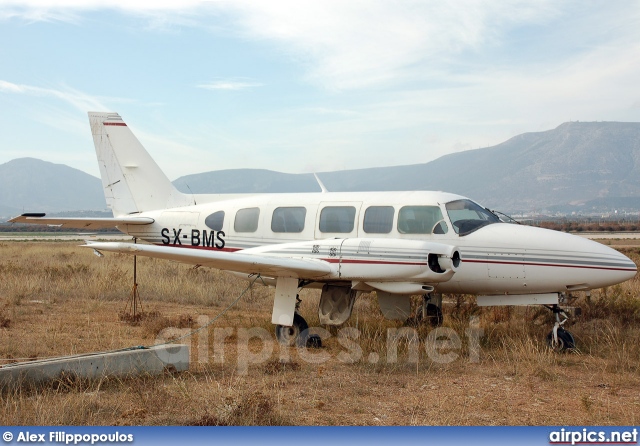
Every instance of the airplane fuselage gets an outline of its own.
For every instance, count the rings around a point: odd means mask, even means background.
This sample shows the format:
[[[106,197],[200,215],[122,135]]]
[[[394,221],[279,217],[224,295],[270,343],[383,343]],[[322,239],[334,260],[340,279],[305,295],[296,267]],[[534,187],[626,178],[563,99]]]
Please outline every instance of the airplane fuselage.
[[[454,276],[433,284],[437,293],[518,294],[557,293],[601,288],[627,280],[635,275],[636,267],[627,257],[604,245],[579,237],[555,231],[497,221],[481,221],[493,215],[479,215],[454,203],[473,203],[463,197],[449,193],[414,191],[410,192],[374,192],[274,194],[261,194],[222,200],[220,196],[194,196],[195,202],[212,201],[190,206],[140,213],[138,217],[151,217],[155,223],[143,226],[125,225],[118,228],[125,233],[153,244],[181,248],[228,251],[267,252],[272,255],[296,256],[340,263],[346,271],[356,271],[355,265],[368,268],[384,266],[389,271],[400,266],[420,263],[418,253],[399,247],[393,258],[369,252],[378,246],[387,253],[407,241],[426,241],[451,245],[459,248],[461,263]],[[297,253],[283,245],[316,240],[325,242],[298,247]],[[357,239],[357,246],[348,251],[344,240]],[[344,275],[343,280],[357,281],[357,273],[352,277]],[[471,230],[461,227],[471,224]],[[474,228],[474,221],[481,223]]]

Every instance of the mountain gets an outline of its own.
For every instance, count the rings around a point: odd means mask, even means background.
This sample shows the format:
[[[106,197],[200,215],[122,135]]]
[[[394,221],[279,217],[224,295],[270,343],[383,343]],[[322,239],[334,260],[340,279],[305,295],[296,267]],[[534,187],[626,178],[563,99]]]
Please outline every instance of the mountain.
[[[500,206],[513,210],[532,210],[567,204],[579,205],[596,198],[614,200],[625,197],[640,197],[640,123],[592,123],[570,122],[549,131],[522,134],[494,147],[449,155],[432,162],[422,173],[430,176],[431,184],[435,182],[448,190],[472,197],[491,206]]]
[[[25,212],[52,212],[82,210],[102,210],[106,208],[105,200],[100,180],[82,171],[61,164],[57,164],[32,158],[19,158],[0,165],[0,215],[7,216],[13,216]]]
[[[181,191],[187,193],[244,193],[248,192],[263,193],[304,192],[316,192],[321,190],[312,174],[290,174],[261,169],[231,169],[225,170],[208,172],[184,176],[177,179],[172,183]]]
[[[442,190],[470,197],[489,207],[512,213],[523,211],[592,212],[617,209],[624,210],[640,210],[640,123],[602,122],[570,122],[548,131],[522,134],[496,146],[446,155],[430,163],[321,173],[317,174],[330,191],[361,191]],[[22,158],[0,165],[0,215],[13,216],[23,212],[53,212],[87,210],[104,210],[106,206],[99,179],[71,167],[28,158]],[[321,190],[312,174],[289,174],[260,169],[233,169],[183,176],[173,182],[183,193],[310,192]]]
[[[441,190],[468,196],[490,207],[514,212],[569,207],[573,210],[591,210],[623,203],[636,203],[626,198],[640,197],[640,123],[600,122],[570,122],[548,131],[522,134],[496,146],[447,155],[429,163],[404,166],[384,167],[321,173],[318,175],[330,191]],[[198,184],[198,193],[217,193],[233,187],[234,192],[270,191],[283,178],[274,172],[263,177],[254,174],[256,170],[243,170],[236,178],[227,171],[218,171],[189,176],[188,185]],[[293,184],[312,178],[309,174],[301,175],[281,174],[287,176],[287,181]],[[181,177],[175,182],[181,190],[188,192]],[[243,178],[251,178],[251,182],[243,183]]]

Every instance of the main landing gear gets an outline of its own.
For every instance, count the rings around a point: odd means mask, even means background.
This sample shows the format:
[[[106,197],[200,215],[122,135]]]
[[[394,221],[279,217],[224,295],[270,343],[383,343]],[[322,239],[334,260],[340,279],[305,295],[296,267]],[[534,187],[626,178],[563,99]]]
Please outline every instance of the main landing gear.
[[[407,324],[416,326],[427,325],[435,328],[441,326],[443,323],[442,300],[442,294],[436,294],[432,295],[431,293],[422,295],[423,300],[421,304],[417,307],[415,315],[407,320]]]
[[[556,352],[561,352],[573,349],[575,348],[575,341],[573,335],[561,326],[568,320],[568,314],[556,304],[552,306],[544,306],[554,313],[556,321],[552,330],[547,336],[547,343],[552,350]]]
[[[322,346],[321,339],[317,334],[309,334],[309,328],[307,322],[299,313],[299,307],[302,300],[296,295],[296,306],[292,325],[290,326],[276,325],[276,337],[280,344],[287,346],[305,347],[312,348],[319,348]]]
[[[419,323],[425,322],[433,327],[440,327],[443,323],[442,300],[442,295],[438,294],[434,296],[430,294],[425,294],[423,297],[423,302],[421,306],[418,310],[416,316]]]

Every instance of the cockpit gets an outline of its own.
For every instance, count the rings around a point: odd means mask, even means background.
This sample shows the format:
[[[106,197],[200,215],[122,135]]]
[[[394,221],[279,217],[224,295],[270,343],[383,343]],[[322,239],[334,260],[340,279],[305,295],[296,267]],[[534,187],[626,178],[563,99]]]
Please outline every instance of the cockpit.
[[[481,228],[488,225],[502,221],[494,214],[470,200],[462,199],[449,202],[445,206],[449,217],[455,231],[458,235],[463,236],[467,235]]]

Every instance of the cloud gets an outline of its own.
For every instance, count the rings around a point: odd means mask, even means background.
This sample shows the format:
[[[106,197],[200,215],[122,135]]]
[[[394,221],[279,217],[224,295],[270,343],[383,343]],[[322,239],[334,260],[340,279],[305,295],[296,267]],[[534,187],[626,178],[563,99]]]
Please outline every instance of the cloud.
[[[28,91],[29,91],[30,87],[23,85],[14,84],[6,81],[0,80],[0,92],[13,93],[24,93]]]
[[[17,84],[2,80],[0,80],[0,92],[18,94],[25,94],[33,96],[48,97],[56,98],[68,103],[79,110],[85,112],[88,110],[105,111],[109,108],[104,105],[101,98],[89,95],[69,87],[65,87],[61,89],[44,88],[21,84]],[[114,98],[112,99],[121,102],[127,100]]]
[[[318,0],[314,1],[280,0],[257,2],[250,0],[188,0],[180,2],[165,0],[150,2],[79,0],[0,0],[0,11],[9,10],[14,16],[19,14],[32,20],[55,20],[61,17],[76,17],[89,11],[108,9],[148,17],[152,28],[160,22],[161,28],[172,22],[180,26],[199,26],[253,40],[275,44],[306,67],[308,81],[328,89],[343,90],[383,86],[417,78],[415,68],[421,68],[417,73],[423,79],[427,70],[431,76],[446,74],[442,67],[450,63],[455,56],[467,50],[476,49],[487,43],[499,43],[504,32],[513,26],[543,22],[558,15],[553,0],[462,0],[455,2],[444,2],[440,0],[398,2],[389,0],[372,2],[364,0]],[[209,84],[211,89],[239,89],[247,86],[235,82],[225,83],[221,81]]]
[[[281,43],[292,54],[307,64],[309,80],[326,88],[342,90],[382,86],[412,79],[413,70],[419,67],[422,74],[427,71],[435,75],[456,56],[466,50],[471,50],[491,42],[497,43],[505,30],[513,26],[547,20],[558,13],[547,0],[529,1],[512,0],[502,2],[466,0],[454,2],[431,1],[383,2],[327,0],[320,2],[301,2],[292,0],[276,2],[234,2],[237,12],[237,19],[244,33],[255,39],[265,39]]]
[[[311,113],[319,115],[329,116],[346,117],[353,117],[359,114],[357,111],[348,109],[341,109],[322,107],[308,107],[301,110],[301,111],[305,111]]]
[[[252,88],[259,87],[263,86],[265,84],[243,80],[238,80],[230,79],[228,80],[215,80],[205,84],[201,84],[196,87],[209,90],[222,90],[235,91],[244,90]]]
[[[266,147],[260,154],[274,153],[282,147],[298,153],[305,149],[321,168],[330,169],[329,160],[336,158],[347,165],[389,163],[381,154],[379,161],[369,154],[393,147],[393,163],[425,162],[450,150],[496,144],[517,133],[550,128],[570,119],[638,119],[637,79],[640,74],[640,9],[637,1],[609,2],[602,0],[586,4],[578,1],[525,0],[393,1],[337,0],[305,1],[201,0],[147,2],[80,0],[0,0],[0,18],[75,21],[96,19],[96,12],[108,10],[135,17],[135,26],[147,20],[143,32],[157,33],[193,26],[233,43],[257,44],[270,61],[285,55],[299,65],[286,76],[296,76],[302,66],[305,81],[330,93],[323,95],[300,88],[296,101],[287,108],[275,107],[256,121],[261,126],[249,135],[228,133],[217,137],[218,145],[234,146],[238,153],[247,148]],[[55,97],[81,110],[100,109],[118,99],[94,97],[66,87],[42,88],[0,81],[0,93]],[[260,60],[254,72],[241,73],[254,78],[217,78],[192,86],[213,91],[241,91],[264,86],[255,79],[275,72],[283,67],[271,65],[273,72],[261,71]],[[248,157],[238,157],[238,163],[245,163]],[[203,48],[211,42],[203,38]]]
[[[212,2],[207,0],[184,0],[178,1],[170,0],[144,1],[112,0],[107,3],[97,0],[0,0],[0,8],[4,11],[10,11],[15,15],[20,15],[27,18],[30,14],[39,13],[44,18],[49,14],[57,14],[63,12],[67,13],[72,12],[81,13],[94,10],[105,9],[112,9],[135,13],[153,13],[163,11],[171,13],[183,11],[189,11]]]
[[[439,0],[376,1],[358,0],[321,0],[309,1],[289,0],[256,1],[252,0],[201,0],[138,2],[126,0],[99,1],[93,0],[0,0],[0,16],[22,17],[32,20],[75,20],[92,11],[109,9],[148,18],[148,29],[156,30],[182,26],[206,28],[212,32],[273,45],[302,65],[308,82],[329,90],[348,90],[390,88],[413,83],[456,83],[460,81],[459,72],[476,70],[478,65],[488,64],[507,65],[515,63],[528,67],[542,59],[547,66],[572,55],[557,49],[570,46],[573,52],[586,52],[594,42],[611,40],[613,36],[625,34],[630,41],[638,41],[638,7],[632,2],[592,3],[586,13],[582,2],[556,2],[552,0],[460,0],[452,3]],[[197,86],[209,90],[240,90],[262,86],[262,84],[242,79],[220,79]],[[502,60],[495,61],[487,56],[492,50],[504,52]],[[519,34],[521,45],[511,43],[513,29],[530,35]],[[557,52],[555,60],[548,53],[550,48]],[[548,33],[547,24],[552,24],[554,33]],[[535,48],[536,42],[543,42],[543,46]]]

